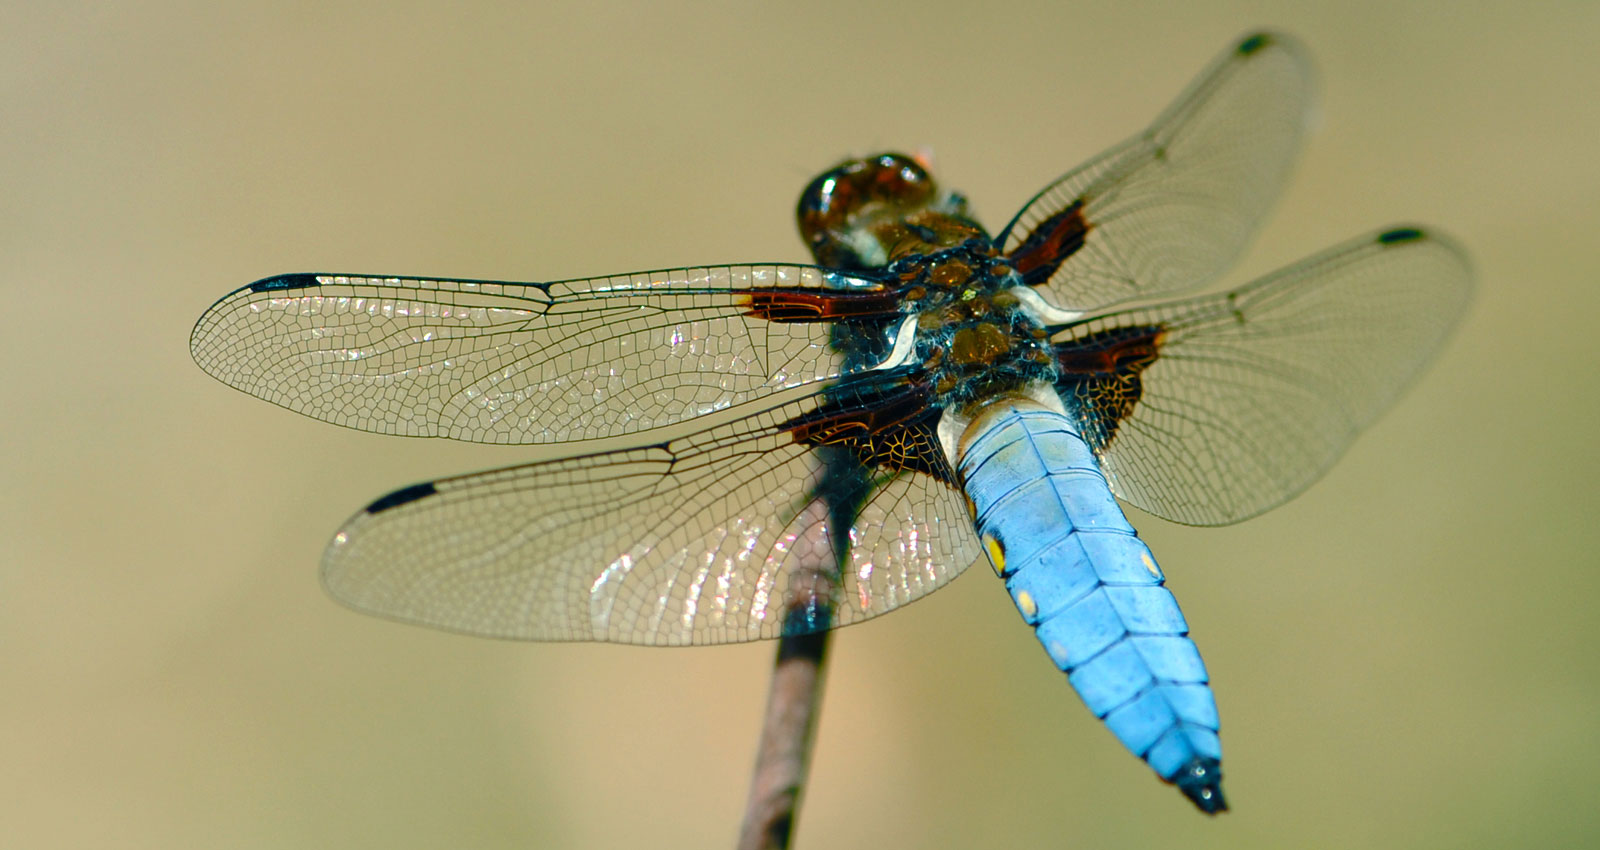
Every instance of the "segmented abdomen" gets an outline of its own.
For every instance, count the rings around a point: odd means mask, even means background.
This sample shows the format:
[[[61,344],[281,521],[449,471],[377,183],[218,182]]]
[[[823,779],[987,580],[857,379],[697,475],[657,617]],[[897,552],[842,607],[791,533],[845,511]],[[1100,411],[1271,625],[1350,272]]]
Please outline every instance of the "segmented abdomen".
[[[976,526],[992,562],[1036,636],[1093,713],[1103,719],[1124,745],[1208,812],[1225,808],[1220,791],[1218,717],[1206,670],[1183,617],[1151,553],[1122,514],[1093,455],[1070,418],[1030,400],[1010,399],[996,402],[972,421],[958,461],[965,488],[973,503]]]

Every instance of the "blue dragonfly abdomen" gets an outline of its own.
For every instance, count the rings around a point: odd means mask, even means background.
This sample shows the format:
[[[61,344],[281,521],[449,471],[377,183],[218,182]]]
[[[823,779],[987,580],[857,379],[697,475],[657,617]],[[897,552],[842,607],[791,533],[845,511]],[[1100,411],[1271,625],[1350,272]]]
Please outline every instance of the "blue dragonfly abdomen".
[[[1220,790],[1220,750],[1218,714],[1206,671],[1183,616],[1147,546],[1124,517],[1093,454],[1071,417],[1029,398],[1007,398],[988,404],[969,424],[958,449],[958,466],[984,548],[1027,623],[1091,711],[1104,720],[1125,746],[1209,813],[1227,808]]]

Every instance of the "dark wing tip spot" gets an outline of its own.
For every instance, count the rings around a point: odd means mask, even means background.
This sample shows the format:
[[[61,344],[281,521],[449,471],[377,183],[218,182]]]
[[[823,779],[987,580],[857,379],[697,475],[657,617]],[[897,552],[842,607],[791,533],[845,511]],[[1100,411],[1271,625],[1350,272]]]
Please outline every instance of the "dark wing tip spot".
[[[436,493],[436,488],[433,483],[427,482],[406,487],[388,494],[376,500],[366,507],[365,512],[369,514],[376,514],[389,509],[425,498]]]
[[[1425,235],[1420,229],[1407,227],[1390,230],[1379,235],[1377,241],[1382,244],[1392,244],[1408,242],[1423,239]]]
[[[1272,43],[1274,37],[1269,33],[1256,33],[1247,37],[1238,45],[1237,52],[1241,55],[1249,55]]]
[[[316,287],[320,285],[317,276],[313,274],[288,274],[265,278],[254,283],[248,287],[251,292],[258,292],[292,290]]]

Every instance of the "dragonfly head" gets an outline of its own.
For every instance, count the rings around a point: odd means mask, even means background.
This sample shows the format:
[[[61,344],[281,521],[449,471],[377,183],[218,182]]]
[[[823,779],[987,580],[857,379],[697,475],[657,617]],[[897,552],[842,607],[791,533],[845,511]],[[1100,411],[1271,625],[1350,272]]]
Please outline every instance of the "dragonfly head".
[[[887,153],[846,161],[817,176],[803,191],[796,210],[800,233],[820,265],[851,270],[879,268],[896,259],[913,254],[925,254],[959,245],[975,237],[988,237],[981,227],[968,216],[966,198],[940,189],[922,161],[900,153]]]

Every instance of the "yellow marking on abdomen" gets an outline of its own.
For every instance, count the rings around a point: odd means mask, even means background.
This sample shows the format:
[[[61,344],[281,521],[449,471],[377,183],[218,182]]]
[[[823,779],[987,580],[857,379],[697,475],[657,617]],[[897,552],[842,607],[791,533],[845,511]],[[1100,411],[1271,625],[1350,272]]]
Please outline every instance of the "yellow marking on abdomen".
[[[993,568],[997,576],[1004,577],[1005,563],[1005,558],[1003,544],[995,536],[985,533],[982,538],[983,545]]]
[[[1016,602],[1025,619],[1032,620],[1037,614],[1037,605],[1030,593],[1027,591],[1020,591],[1016,596]]]
[[[1153,577],[1159,580],[1162,576],[1157,566],[1148,553],[1141,553],[1141,561],[1146,569]]]

